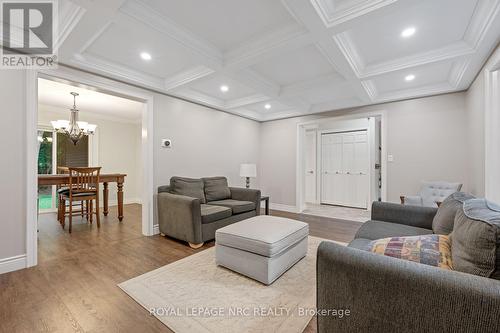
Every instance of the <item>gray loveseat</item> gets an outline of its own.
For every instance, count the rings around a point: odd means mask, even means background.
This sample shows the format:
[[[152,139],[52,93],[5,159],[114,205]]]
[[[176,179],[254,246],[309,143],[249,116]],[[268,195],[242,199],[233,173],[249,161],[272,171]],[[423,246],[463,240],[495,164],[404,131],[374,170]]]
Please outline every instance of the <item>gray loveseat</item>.
[[[174,238],[188,242],[191,247],[200,248],[204,242],[215,239],[215,231],[220,228],[260,214],[261,190],[229,187],[225,177],[215,177],[196,179],[177,177],[172,177],[169,185],[158,187],[158,216],[160,233]]]
[[[438,208],[404,206],[397,204],[374,202],[372,208],[372,219],[364,224],[357,233],[354,240],[346,247],[330,242],[324,242],[319,246],[317,261],[317,306],[321,311],[317,318],[318,332],[496,332],[500,332],[500,281],[494,279],[435,267],[366,252],[367,244],[372,240],[389,237],[431,234],[438,226],[432,224]],[[327,310],[349,309],[351,315],[343,317],[328,315]],[[455,205],[460,206],[462,198],[457,198]],[[497,266],[500,259],[497,254]],[[450,229],[442,232],[449,233]]]

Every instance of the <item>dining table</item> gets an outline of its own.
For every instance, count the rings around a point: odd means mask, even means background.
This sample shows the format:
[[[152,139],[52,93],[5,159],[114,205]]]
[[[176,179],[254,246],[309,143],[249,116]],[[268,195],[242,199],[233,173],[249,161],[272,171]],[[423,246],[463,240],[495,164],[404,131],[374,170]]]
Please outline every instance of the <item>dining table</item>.
[[[107,216],[109,211],[109,183],[117,183],[117,188],[118,220],[122,221],[124,216],[123,209],[123,185],[125,180],[126,174],[115,173],[111,174],[99,174],[99,183],[103,183],[103,212],[104,216]],[[69,174],[39,174],[38,177],[38,185],[41,186],[59,185],[60,186],[70,183]]]

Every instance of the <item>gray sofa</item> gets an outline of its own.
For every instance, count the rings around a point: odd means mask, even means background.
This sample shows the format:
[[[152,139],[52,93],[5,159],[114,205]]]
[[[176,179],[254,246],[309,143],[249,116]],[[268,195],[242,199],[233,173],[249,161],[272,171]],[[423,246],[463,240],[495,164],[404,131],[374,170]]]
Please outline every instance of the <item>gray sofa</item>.
[[[192,248],[200,248],[206,241],[215,239],[215,231],[220,228],[260,214],[261,190],[229,187],[225,177],[215,177],[196,179],[177,177],[172,177],[169,185],[159,187],[157,200],[158,208],[158,217],[160,233],[189,243]]]
[[[397,204],[374,202],[372,208],[372,219],[364,224],[357,233],[354,240],[346,247],[330,242],[324,242],[319,246],[317,260],[317,310],[346,309],[350,310],[350,315],[343,317],[319,314],[317,318],[318,332],[494,332],[500,332],[500,281],[494,279],[435,267],[375,254],[365,251],[370,240],[389,237],[431,234],[437,226],[432,224],[438,208],[404,206]]]

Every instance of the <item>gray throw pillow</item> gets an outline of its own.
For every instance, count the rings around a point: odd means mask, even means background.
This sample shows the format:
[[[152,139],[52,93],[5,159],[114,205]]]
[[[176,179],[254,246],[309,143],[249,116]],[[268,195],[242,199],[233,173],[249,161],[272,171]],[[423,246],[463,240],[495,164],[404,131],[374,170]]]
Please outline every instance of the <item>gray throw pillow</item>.
[[[170,184],[172,193],[191,197],[200,199],[200,203],[205,204],[206,200],[204,192],[204,182],[200,179],[196,179],[180,177],[172,177],[170,180]]]
[[[452,256],[453,268],[458,271],[496,279],[500,279],[500,206],[494,204],[483,199],[472,199],[465,202],[462,209],[456,214],[454,229],[451,235],[452,245]]]
[[[231,198],[231,194],[226,177],[211,177],[207,178],[202,178],[204,185],[205,195],[208,202],[213,201],[229,199]]]
[[[453,230],[454,223],[455,217],[458,211],[462,210],[463,203],[468,200],[474,199],[474,196],[466,193],[460,192],[456,192],[446,198],[439,207],[437,212],[433,220],[432,229],[435,234],[441,234],[446,235],[450,234]]]

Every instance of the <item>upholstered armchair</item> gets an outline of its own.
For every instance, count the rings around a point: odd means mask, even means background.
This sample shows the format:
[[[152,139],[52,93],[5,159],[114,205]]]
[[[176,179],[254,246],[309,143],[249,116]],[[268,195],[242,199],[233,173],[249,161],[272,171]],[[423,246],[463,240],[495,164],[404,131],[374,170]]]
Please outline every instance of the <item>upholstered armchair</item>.
[[[435,207],[439,206],[448,196],[452,194],[461,190],[462,184],[458,183],[453,183],[441,181],[423,181],[421,189],[418,195],[412,196],[400,196],[401,204],[406,205],[414,206]]]

